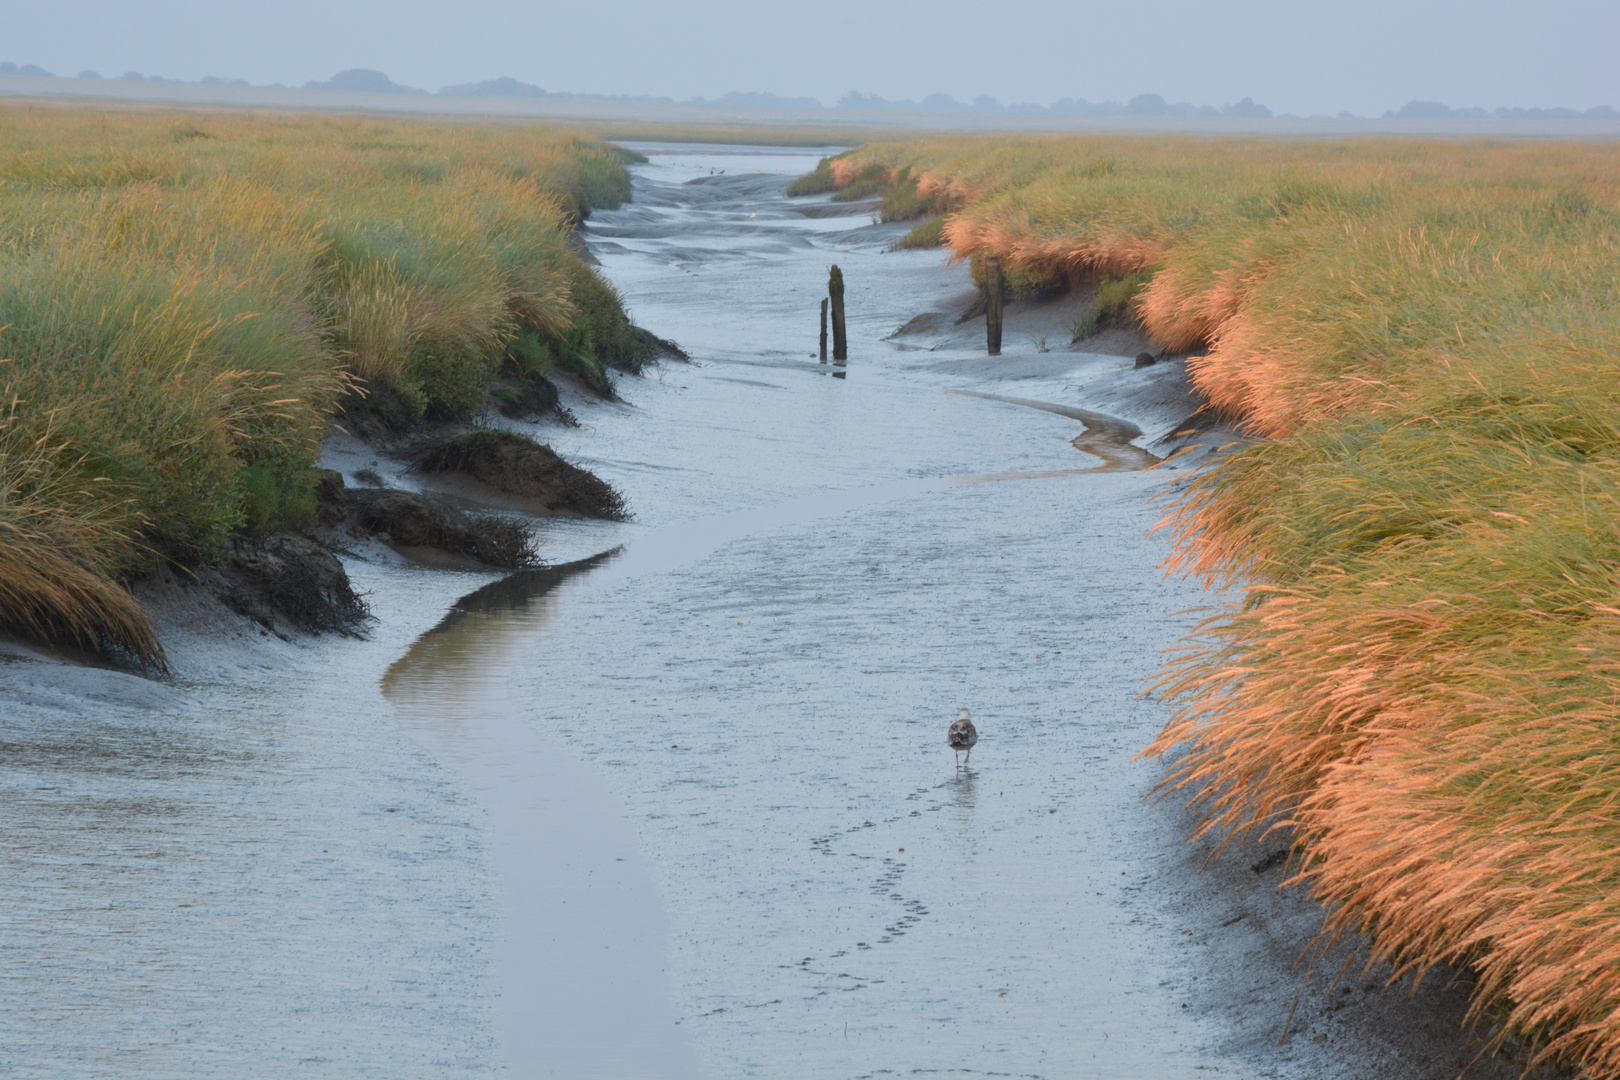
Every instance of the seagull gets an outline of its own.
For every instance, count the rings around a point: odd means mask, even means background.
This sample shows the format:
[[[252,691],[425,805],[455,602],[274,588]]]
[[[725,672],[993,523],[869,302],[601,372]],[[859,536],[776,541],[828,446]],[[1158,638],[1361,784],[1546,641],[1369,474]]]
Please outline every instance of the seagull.
[[[971,756],[971,751],[977,741],[977,732],[969,717],[969,711],[966,707],[960,709],[960,717],[950,725],[946,741],[958,755],[958,768],[963,767],[966,763],[961,756],[965,750],[968,760]]]

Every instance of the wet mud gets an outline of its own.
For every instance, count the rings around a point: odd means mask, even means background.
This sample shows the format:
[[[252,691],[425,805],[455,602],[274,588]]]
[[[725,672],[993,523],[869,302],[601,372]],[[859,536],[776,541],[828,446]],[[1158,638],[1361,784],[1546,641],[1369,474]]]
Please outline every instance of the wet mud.
[[[1137,425],[1097,411],[1070,406],[1001,395],[956,389],[947,392],[978,397],[1050,412],[1080,421],[1085,429],[1070,441],[1075,448],[1100,459],[1105,463],[1091,471],[1129,471],[1147,469],[1159,464],[1163,459],[1135,445],[1133,440],[1142,437],[1142,431]]]

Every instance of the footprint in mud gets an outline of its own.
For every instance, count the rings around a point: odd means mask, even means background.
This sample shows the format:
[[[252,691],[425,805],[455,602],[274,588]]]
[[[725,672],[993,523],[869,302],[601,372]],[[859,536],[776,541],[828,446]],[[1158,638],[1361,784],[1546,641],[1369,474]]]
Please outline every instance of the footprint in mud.
[[[927,910],[919,900],[908,900],[896,889],[907,865],[894,858],[884,857],[883,862],[887,868],[885,873],[871,885],[871,892],[901,904],[906,913],[894,923],[884,928],[885,933],[877,939],[879,943],[886,943],[905,934],[910,927],[921,921]]]
[[[884,872],[867,886],[874,895],[895,902],[900,908],[899,917],[883,927],[882,932],[831,953],[826,960],[837,960],[856,952],[869,950],[878,945],[892,943],[930,913],[923,901],[905,896],[898,888],[907,868],[907,863],[891,856],[881,858]],[[816,958],[806,957],[795,963],[780,966],[793,967],[819,978],[851,980],[847,983],[818,987],[818,995],[827,993],[834,989],[842,991],[858,989],[865,985],[884,981],[867,979],[841,972],[836,973],[811,967]],[[836,855],[833,846],[839,835],[835,833],[810,839],[812,848],[824,855]],[[876,826],[870,821],[865,821],[860,825],[843,830],[844,834],[861,832]],[[919,798],[931,789],[923,788],[908,796],[908,800]],[[848,851],[846,854],[865,859],[873,858]]]

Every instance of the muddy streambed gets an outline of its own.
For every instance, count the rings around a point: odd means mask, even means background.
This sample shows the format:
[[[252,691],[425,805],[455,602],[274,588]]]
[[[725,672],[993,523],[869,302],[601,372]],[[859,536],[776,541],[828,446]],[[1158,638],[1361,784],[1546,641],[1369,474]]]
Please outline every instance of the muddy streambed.
[[[19,1075],[844,1076],[939,1072],[1056,1077],[1453,1076],[1469,1061],[1459,989],[1387,987],[1337,953],[1309,967],[1294,963],[1321,918],[1304,897],[1278,893],[1270,842],[1244,847],[1206,873],[1176,805],[1143,801],[1160,773],[1132,759],[1167,716],[1141,685],[1211,597],[1161,574],[1154,498],[1187,473],[1150,465],[1185,412],[1179,366],[1057,349],[1034,333],[989,363],[945,319],[971,296],[966,274],[929,252],[887,253],[902,227],[872,224],[869,211],[785,200],[781,189],[817,155],[773,149],[645,146],[632,205],[591,219],[586,239],[641,322],[694,356],[621,383],[622,403],[569,400],[581,426],[538,425],[535,434],[623,489],[637,517],[629,523],[549,522],[541,551],[557,568],[505,578],[351,561],[381,618],[370,641],[257,641],[233,627],[170,627],[181,675],[166,685],[57,665],[21,649],[0,661],[0,732],[7,785],[0,806],[0,1067]],[[817,308],[832,261],[847,279],[852,360],[840,369],[815,362]],[[961,705],[971,709],[982,736],[969,770],[956,771],[943,732]],[[946,331],[891,341],[894,330],[928,311]]]

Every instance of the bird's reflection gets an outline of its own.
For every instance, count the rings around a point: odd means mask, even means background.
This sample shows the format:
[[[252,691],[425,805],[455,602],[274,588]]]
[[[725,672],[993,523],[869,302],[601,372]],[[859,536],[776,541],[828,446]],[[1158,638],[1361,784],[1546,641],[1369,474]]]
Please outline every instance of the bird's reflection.
[[[954,810],[960,814],[969,814],[976,808],[976,792],[979,772],[967,767],[959,769],[950,783],[952,794],[951,804]]]

